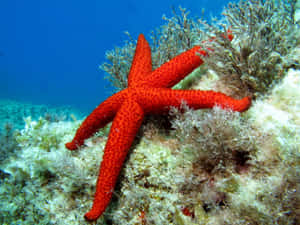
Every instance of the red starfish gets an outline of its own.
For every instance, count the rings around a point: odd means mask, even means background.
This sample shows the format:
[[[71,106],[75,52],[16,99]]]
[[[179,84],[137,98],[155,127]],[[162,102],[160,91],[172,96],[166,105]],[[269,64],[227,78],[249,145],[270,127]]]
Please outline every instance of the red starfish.
[[[175,107],[179,107],[184,100],[192,109],[211,108],[217,105],[224,108],[229,108],[233,110],[241,112],[247,110],[250,105],[251,101],[249,97],[238,100],[232,98],[221,93],[210,91],[186,90],[174,90],[169,89],[204,62],[201,59],[196,53],[203,55],[207,54],[197,46],[177,56],[152,72],[151,54],[151,50],[143,35],[139,35],[134,57],[128,78],[128,88],[113,95],[98,106],[85,120],[81,125],[72,141],[66,144],[67,149],[74,150],[84,144],[84,140],[90,137],[101,128],[111,121],[113,121],[104,151],[103,159],[101,164],[92,209],[84,215],[87,220],[96,220],[105,210],[110,201],[114,187],[126,156],[129,149],[141,124],[145,114],[156,114],[167,113],[171,106]],[[229,40],[233,36],[228,35]]]

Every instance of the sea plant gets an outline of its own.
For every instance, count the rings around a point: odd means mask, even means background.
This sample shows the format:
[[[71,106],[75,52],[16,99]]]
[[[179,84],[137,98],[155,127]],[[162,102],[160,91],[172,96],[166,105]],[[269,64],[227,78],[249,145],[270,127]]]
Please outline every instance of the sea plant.
[[[196,44],[200,43],[202,39],[202,35],[200,31],[201,28],[198,22],[188,16],[189,12],[185,9],[180,7],[179,9],[180,13],[178,13],[173,8],[173,17],[169,18],[164,15],[162,18],[166,23],[155,30],[151,32],[150,39],[152,39],[151,47],[152,53],[152,61],[153,69],[157,68],[161,65],[175,56],[191,48]],[[123,47],[116,47],[112,50],[106,52],[106,58],[108,62],[104,62],[99,68],[108,74],[104,77],[109,80],[114,88],[118,91],[127,88],[127,77],[134,53],[136,42],[129,32],[125,32],[129,38],[125,43]]]
[[[233,89],[233,93],[238,90],[246,91],[252,93],[257,97],[257,93],[265,93],[274,83],[283,78],[286,71],[290,68],[300,68],[300,64],[299,59],[295,59],[293,51],[300,43],[299,26],[294,20],[296,0],[274,0],[249,0],[251,1],[242,0],[237,3],[229,3],[224,12],[225,20],[211,25],[205,21],[201,21],[206,29],[202,32],[211,37],[219,37],[213,42],[208,42],[202,43],[204,48],[214,49],[213,53],[204,59],[209,68],[215,71],[227,86]],[[222,34],[229,27],[235,37],[234,42],[230,42],[224,38]]]

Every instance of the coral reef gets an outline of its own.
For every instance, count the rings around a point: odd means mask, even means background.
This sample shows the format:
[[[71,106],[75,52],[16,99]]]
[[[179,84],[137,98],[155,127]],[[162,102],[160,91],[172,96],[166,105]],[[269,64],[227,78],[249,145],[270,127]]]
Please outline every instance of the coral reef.
[[[141,138],[135,145],[122,173],[119,186],[114,193],[115,199],[108,212],[96,224],[138,224],[147,221],[143,224],[292,224],[299,222],[297,204],[299,200],[297,196],[300,159],[299,149],[300,127],[300,94],[298,90],[300,85],[300,70],[290,70],[280,84],[276,85],[269,96],[256,102],[247,114],[243,118],[237,113],[216,108],[209,112],[192,111],[188,109],[183,113],[173,111],[172,116],[174,130],[170,133],[147,125],[140,134]],[[64,149],[64,143],[71,138],[80,122],[49,122],[43,119],[35,122],[27,119],[25,128],[17,139],[22,150],[1,168],[5,176],[1,185],[0,220],[2,224],[87,224],[81,216],[91,204],[99,157],[101,158],[106,138],[100,133],[86,142],[85,151],[69,152]],[[49,145],[48,140],[42,138],[47,136],[56,141]]]

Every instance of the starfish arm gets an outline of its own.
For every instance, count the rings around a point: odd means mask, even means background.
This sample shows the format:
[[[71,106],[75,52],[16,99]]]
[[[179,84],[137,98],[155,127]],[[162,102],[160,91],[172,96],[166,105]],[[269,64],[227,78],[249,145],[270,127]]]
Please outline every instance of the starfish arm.
[[[196,46],[191,49],[180,54],[153,71],[153,72],[140,81],[140,85],[144,85],[149,87],[166,88],[170,88],[176,84],[195,69],[204,63],[200,56],[207,56],[207,52],[203,50],[200,46]],[[234,38],[230,29],[228,29],[226,35],[225,33],[223,37],[227,37],[230,41]],[[217,38],[211,38],[209,42],[213,41]],[[208,50],[213,51],[212,48]]]
[[[151,51],[150,47],[143,34],[139,34],[138,40],[135,52],[130,71],[128,77],[128,85],[129,87],[133,86],[139,82],[144,76],[151,73],[152,71]]]
[[[104,150],[104,154],[99,173],[94,200],[92,208],[89,212],[84,215],[87,220],[96,220],[105,210],[111,198],[113,190],[123,163],[126,157],[128,151],[142,122],[144,115],[143,109],[135,102],[131,100],[126,100],[122,105],[120,109],[114,118],[108,139],[107,143]]]
[[[70,149],[68,150],[73,150],[77,149],[84,144],[84,140],[90,137],[101,128],[105,126],[107,123],[111,122],[119,108],[120,108],[121,104],[124,100],[125,97],[124,97],[126,90],[122,92],[117,93],[110,97],[99,105],[83,122],[76,132],[76,133],[72,141],[68,143],[66,143],[66,148]]]
[[[194,69],[200,66],[204,62],[196,52],[204,56],[207,54],[203,49],[202,51],[200,46],[196,46],[191,49],[180,54],[153,71],[150,75],[145,77],[141,82],[141,84],[150,87],[163,87],[168,88],[173,86],[176,84],[186,76],[191,73]]]
[[[190,107],[194,109],[211,108],[217,105],[223,108],[229,108],[235,111],[242,112],[246,110],[250,107],[251,101],[250,97],[246,97],[242,99],[238,100],[230,97],[222,93],[218,92],[211,91],[189,90],[174,90],[162,88],[150,88],[145,91],[141,89],[138,90],[139,94],[138,101],[147,113],[159,113],[168,112],[170,106],[179,107],[184,100],[188,105]]]

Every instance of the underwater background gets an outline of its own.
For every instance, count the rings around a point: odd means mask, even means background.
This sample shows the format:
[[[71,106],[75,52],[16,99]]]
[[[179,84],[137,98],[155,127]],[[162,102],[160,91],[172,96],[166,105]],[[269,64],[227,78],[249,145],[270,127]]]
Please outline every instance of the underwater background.
[[[249,110],[243,113],[234,112],[216,107],[206,110],[193,110],[183,103],[182,110],[173,108],[168,117],[147,117],[142,126],[124,165],[112,200],[104,215],[92,224],[251,224],[300,224],[300,218],[300,65],[300,0],[254,0],[226,1],[222,0],[118,1],[23,1],[0,1],[0,216],[0,224],[91,224],[82,218],[92,204],[98,170],[109,131],[110,123],[85,142],[85,148],[71,152],[65,148],[65,143],[71,141],[78,127],[94,108],[113,93],[126,88],[128,74],[138,35],[142,32],[150,44],[154,69],[195,44],[207,49],[215,49],[204,59],[204,63],[173,88],[178,89],[212,90],[221,92],[238,99],[249,96],[253,99]],[[234,37],[232,42],[225,41],[223,33],[231,31]]]
[[[172,16],[172,7],[177,10],[179,5],[190,10],[192,16],[202,17],[202,9],[206,9],[204,16],[208,19],[211,15],[218,16],[223,8],[229,1],[219,0],[213,2],[205,0],[199,1],[195,0],[147,1],[132,0],[128,1],[106,1],[92,0],[87,2],[77,1],[44,1],[34,0],[29,2],[14,0],[0,2],[0,25],[1,29],[0,44],[0,98],[10,99],[29,102],[36,104],[47,104],[55,106],[69,105],[87,113],[111,94],[109,83],[104,80],[104,72],[99,69],[99,65],[105,61],[105,52],[117,46],[123,45],[128,38],[124,32],[128,31],[135,40],[140,33],[149,36],[150,32],[163,24],[162,15]]]

